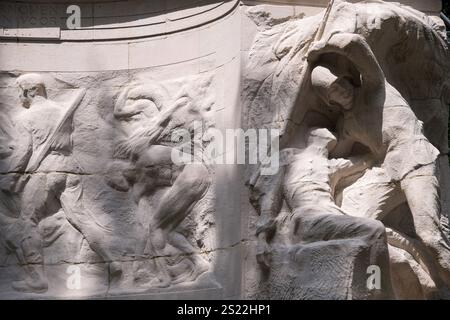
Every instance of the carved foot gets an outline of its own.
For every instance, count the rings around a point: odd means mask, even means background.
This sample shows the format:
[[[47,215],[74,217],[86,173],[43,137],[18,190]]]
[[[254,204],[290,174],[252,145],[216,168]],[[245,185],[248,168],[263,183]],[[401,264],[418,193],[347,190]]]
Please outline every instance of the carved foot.
[[[21,292],[30,293],[43,293],[47,291],[48,289],[48,284],[45,282],[41,280],[36,281],[32,280],[22,280],[20,281],[16,281],[12,283],[12,288],[17,291]]]
[[[201,258],[197,258],[191,270],[188,274],[186,274],[182,275],[174,280],[172,284],[177,284],[185,282],[191,282],[197,280],[198,277],[203,274],[209,270],[209,265],[206,261]]]
[[[150,281],[146,286],[148,288],[165,288],[169,287],[172,283],[171,279],[169,278],[163,277],[165,278],[155,278]]]

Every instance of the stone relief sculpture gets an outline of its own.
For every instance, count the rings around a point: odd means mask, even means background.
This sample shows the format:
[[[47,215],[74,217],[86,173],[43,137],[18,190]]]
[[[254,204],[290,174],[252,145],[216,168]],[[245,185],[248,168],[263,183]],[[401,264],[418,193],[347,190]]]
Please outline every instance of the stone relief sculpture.
[[[326,11],[319,15],[303,19],[295,18],[275,24],[255,7],[249,13],[261,28],[251,51],[244,88],[247,127],[274,127],[282,129],[281,154],[289,154],[275,177],[261,177],[258,169],[249,169],[251,201],[259,214],[256,231],[258,237],[256,254],[261,270],[259,277],[250,279],[250,296],[286,298],[448,298],[450,262],[447,208],[444,202],[440,184],[448,167],[440,165],[440,156],[447,153],[445,129],[449,77],[448,45],[436,25],[424,15],[408,7],[377,1],[364,1],[353,4],[342,1],[331,1]],[[373,265],[381,270],[381,286],[370,287],[366,284],[368,271]],[[413,65],[427,74],[410,75]],[[434,78],[432,89],[429,81]]]
[[[211,184],[210,173],[207,166],[203,164],[192,163],[174,165],[172,158],[173,144],[171,137],[167,137],[167,125],[178,110],[185,114],[190,109],[196,108],[192,99],[187,92],[182,91],[174,100],[173,105],[166,105],[169,101],[162,87],[155,84],[139,86],[125,90],[118,99],[114,109],[114,116],[127,127],[127,122],[132,122],[135,116],[144,116],[129,126],[136,129],[129,134],[126,141],[120,144],[116,151],[118,157],[124,157],[130,161],[124,175],[118,178],[117,182],[111,181],[113,187],[119,190],[127,190],[133,187],[133,194],[138,206],[156,189],[162,186],[170,187],[162,196],[148,226],[148,240],[141,243],[137,251],[138,256],[150,253],[156,256],[165,256],[168,243],[184,254],[188,255],[195,251],[187,238],[181,233],[177,229],[181,222],[191,213],[192,209],[207,192]],[[192,255],[187,257],[191,264],[191,270],[186,273],[172,277],[166,265],[155,260],[160,277],[158,285],[163,287],[168,286],[173,282],[193,281],[200,275],[209,269],[207,262],[200,255]],[[196,156],[193,152],[192,157]]]
[[[209,258],[200,253],[199,243],[213,240],[212,169],[201,162],[173,163],[172,152],[179,142],[171,137],[174,131],[181,128],[193,132],[190,124],[212,125],[208,112],[213,104],[213,96],[209,93],[211,78],[199,79],[193,84],[183,85],[178,95],[172,98],[162,84],[149,80],[143,84],[124,88],[115,102],[111,101],[112,125],[106,120],[103,125],[106,131],[108,126],[117,136],[111,147],[113,156],[104,172],[93,172],[86,160],[86,154],[74,147],[73,136],[79,134],[73,120],[83,115],[92,103],[87,97],[88,89],[71,89],[69,102],[62,104],[48,97],[46,79],[38,73],[21,74],[16,80],[21,106],[12,111],[10,116],[2,115],[2,124],[0,224],[3,261],[9,261],[3,267],[18,280],[8,283],[15,292],[25,294],[58,295],[51,278],[62,277],[59,265],[65,262],[54,242],[66,241],[67,253],[87,264],[93,263],[99,266],[90,276],[100,280],[106,271],[108,286],[102,294],[118,294],[170,287],[181,283],[194,284],[198,279],[209,285],[214,284]],[[129,194],[132,200],[127,207],[129,223],[135,243],[120,253],[108,241],[129,241],[113,230],[126,230],[126,225],[110,214],[107,218],[100,208],[109,208],[115,191],[124,194],[124,204]],[[203,144],[201,137],[191,143]],[[97,202],[107,198],[105,206]],[[99,294],[98,288],[87,294]],[[209,233],[201,239],[192,238]],[[191,156],[202,156],[193,152]]]
[[[91,25],[80,30],[46,26],[54,7],[66,12],[64,3],[32,4],[39,17],[34,17],[27,1],[6,3],[8,28],[0,28],[2,54],[0,82],[0,299],[107,298],[140,298],[379,299],[450,299],[450,172],[448,166],[448,106],[450,102],[450,64],[448,35],[439,20],[401,4],[376,0],[332,0],[321,14],[304,17],[318,8],[308,0],[277,4],[267,1],[179,4],[136,4],[129,1],[92,2]],[[262,136],[256,133],[257,145],[230,146],[222,130],[235,133],[244,129],[279,129],[280,141],[261,152]],[[240,166],[244,147],[270,159],[279,152],[279,169],[274,173],[265,162]],[[15,28],[29,18],[37,23],[25,28]],[[250,50],[247,45],[257,28],[257,33]],[[418,1],[436,15],[437,9]],[[34,49],[45,58],[34,59]],[[61,60],[53,64],[52,58],[60,54]],[[251,141],[253,130],[243,138]],[[243,142],[235,135],[232,142]]]
[[[439,152],[424,135],[423,124],[417,118],[409,105],[401,95],[384,77],[380,67],[376,72],[373,67],[377,68],[376,60],[372,60],[374,65],[367,70],[371,75],[363,73],[365,69],[354,61],[362,56],[375,57],[370,51],[365,51],[368,47],[362,38],[346,34],[333,36],[321,49],[314,48],[311,57],[318,52],[324,54],[328,51],[345,52],[349,60],[355,63],[356,68],[361,71],[361,77],[369,86],[362,85],[355,95],[355,88],[343,78],[331,80],[329,71],[318,67],[312,71],[312,83],[314,88],[317,83],[326,93],[329,100],[324,102],[329,105],[331,101],[340,106],[343,114],[341,128],[345,128],[341,135],[343,140],[348,139],[354,143],[358,142],[370,148],[375,156],[381,151],[381,156],[377,157],[381,163],[380,167],[390,179],[390,188],[378,190],[382,195],[378,196],[372,191],[369,201],[373,203],[375,199],[379,199],[370,212],[365,212],[364,216],[383,220],[383,214],[389,214],[387,206],[397,207],[398,203],[390,204],[391,201],[406,201],[411,213],[415,231],[420,241],[415,249],[422,252],[421,258],[435,280],[444,282],[438,286],[448,287],[449,255],[448,236],[440,225],[441,212],[439,196],[439,185],[437,177],[437,160]],[[367,125],[361,126],[366,118],[379,119],[382,115],[382,123],[377,123],[373,120]],[[399,188],[399,195],[382,200],[378,197],[393,194],[395,188]],[[417,197],[419,190],[428,190],[424,196]],[[365,66],[370,66],[370,59],[363,62]],[[330,80],[336,85],[331,84],[322,86]],[[345,40],[350,41],[349,45],[345,45]],[[358,203],[363,203],[364,199],[359,199]],[[371,76],[375,82],[371,85]],[[351,212],[360,211],[354,208]],[[353,45],[355,49],[349,49]]]
[[[61,197],[67,185],[73,186],[78,183],[68,172],[76,173],[79,168],[71,156],[71,138],[70,119],[74,110],[78,105],[82,96],[77,98],[69,110],[63,116],[61,108],[52,101],[47,99],[45,85],[38,74],[26,74],[17,79],[23,110],[17,114],[17,121],[25,129],[24,134],[18,144],[28,146],[27,159],[20,159],[25,166],[21,169],[30,174],[21,181],[23,185],[20,198],[20,210],[18,220],[12,223],[20,225],[12,233],[17,233],[13,236],[19,239],[14,244],[22,260],[26,263],[27,275],[26,279],[12,284],[17,291],[34,292],[41,292],[46,291],[48,286],[43,270],[42,241],[37,230],[37,225],[46,215],[55,213],[63,206]],[[55,205],[59,207],[50,208]]]
[[[84,91],[80,91],[67,109],[48,99],[43,78],[37,74],[26,74],[16,78],[19,91],[22,110],[17,113],[15,119],[16,133],[10,136],[12,140],[12,152],[19,152],[13,157],[9,157],[9,165],[6,174],[12,181],[3,186],[8,187],[3,193],[5,205],[1,213],[4,218],[2,225],[5,229],[4,237],[8,247],[14,252],[19,263],[23,265],[25,270],[25,279],[12,282],[12,287],[18,291],[36,293],[47,292],[48,282],[44,269],[45,264],[42,235],[37,226],[48,216],[63,213],[68,222],[76,229],[83,233],[90,241],[92,233],[99,232],[81,202],[82,187],[78,174],[82,173],[82,169],[72,154],[72,118],[84,95]],[[91,247],[106,259],[108,255],[93,241]]]

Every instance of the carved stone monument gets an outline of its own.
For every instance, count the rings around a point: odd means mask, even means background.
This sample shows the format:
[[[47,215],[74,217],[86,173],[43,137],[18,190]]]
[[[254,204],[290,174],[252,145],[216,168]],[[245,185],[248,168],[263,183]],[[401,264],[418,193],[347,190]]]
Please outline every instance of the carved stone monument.
[[[448,298],[450,271],[448,216],[448,195],[447,130],[450,56],[442,27],[431,18],[407,6],[379,1],[362,1],[355,3],[331,0],[326,10],[316,15],[275,19],[263,8],[255,7],[248,10],[248,14],[261,29],[250,51],[244,86],[244,108],[248,127],[271,126],[281,129],[280,153],[289,155],[275,177],[262,180],[258,167],[249,169],[250,198],[259,216],[255,222],[257,241],[255,253],[260,269],[249,282],[248,292],[251,297],[299,299],[333,298],[338,299],[393,298]],[[368,285],[366,271],[379,273],[379,283]]]
[[[40,1],[0,2],[0,284],[0,299],[114,298],[145,299],[450,299],[450,177],[448,157],[448,106],[450,102],[450,52],[444,24],[439,18],[440,1],[310,1],[306,0],[278,1],[107,1],[74,1]],[[262,139],[261,132],[278,132],[269,139]],[[256,149],[260,151],[254,162],[251,156]],[[260,155],[264,149],[272,162]]]

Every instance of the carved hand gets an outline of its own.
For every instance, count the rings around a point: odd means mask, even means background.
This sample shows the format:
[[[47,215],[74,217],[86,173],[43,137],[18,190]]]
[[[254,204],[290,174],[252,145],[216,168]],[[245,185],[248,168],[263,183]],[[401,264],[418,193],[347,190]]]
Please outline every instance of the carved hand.
[[[120,158],[128,158],[132,155],[141,153],[142,149],[156,143],[158,140],[165,127],[172,118],[173,113],[183,107],[190,104],[192,102],[192,98],[188,96],[188,94],[181,90],[181,93],[177,95],[178,98],[173,105],[162,112],[156,120],[154,125],[149,128],[139,128],[125,141],[119,143],[114,152],[114,156]]]

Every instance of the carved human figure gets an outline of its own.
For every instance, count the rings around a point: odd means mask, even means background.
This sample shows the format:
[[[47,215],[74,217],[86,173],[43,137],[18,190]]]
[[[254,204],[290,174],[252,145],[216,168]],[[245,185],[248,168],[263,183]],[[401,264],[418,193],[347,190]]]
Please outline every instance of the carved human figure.
[[[370,149],[375,159],[381,163],[381,168],[390,179],[390,183],[381,185],[378,189],[373,185],[370,193],[360,197],[353,203],[370,201],[373,205],[366,216],[381,219],[389,213],[389,206],[385,204],[400,199],[394,195],[396,189],[400,190],[410,209],[416,234],[422,245],[423,258],[435,282],[445,293],[450,285],[450,249],[449,242],[441,227],[440,221],[441,217],[437,165],[438,150],[428,140],[423,133],[423,126],[401,94],[387,81],[382,70],[369,46],[359,34],[334,34],[329,40],[316,43],[309,54],[309,61],[316,64],[311,77],[312,85],[325,104],[339,108],[342,115],[339,126],[341,130],[339,137],[342,143],[339,149],[341,154],[350,154],[353,145],[357,142],[366,146]],[[332,64],[320,65],[320,58],[325,54],[334,54],[347,59],[347,67],[354,67],[360,74],[360,79],[355,79],[343,74],[342,68]]]
[[[341,177],[344,177],[366,169],[370,159],[362,158],[344,159],[340,158],[336,159],[329,159],[329,154],[335,147],[337,143],[336,137],[328,130],[324,128],[315,128],[309,129],[306,136],[307,142],[307,146],[303,149],[285,149],[282,151],[288,151],[293,150],[293,157],[288,163],[286,167],[284,182],[284,191],[289,207],[294,211],[317,213],[326,212],[336,214],[345,214],[341,208],[336,205],[334,198],[334,190],[337,183]]]
[[[24,271],[32,278],[37,277],[43,273],[40,266],[33,265],[33,262],[40,262],[40,258],[32,253],[29,243],[36,240],[39,241],[39,236],[36,229],[21,225],[16,222],[20,214],[20,204],[19,193],[23,184],[24,180],[19,172],[24,172],[31,150],[27,131],[22,127],[13,123],[4,113],[0,118],[1,125],[0,134],[1,145],[0,149],[0,170],[3,173],[0,178],[0,241],[9,252],[13,253],[16,257],[18,262],[24,267]],[[13,138],[18,136],[22,138],[20,142]],[[23,239],[23,235],[27,235],[27,239]]]
[[[82,186],[78,175],[81,171],[81,167],[72,155],[72,121],[73,113],[78,106],[83,96],[84,92],[78,95],[71,105],[66,109],[47,98],[45,83],[39,74],[24,74],[17,79],[23,110],[17,114],[16,120],[24,128],[26,133],[18,143],[26,146],[31,150],[23,165],[25,175],[27,179],[20,194],[20,215],[14,222],[16,232],[23,252],[23,259],[29,272],[24,280],[13,282],[13,288],[19,291],[30,292],[43,292],[47,290],[48,284],[44,272],[44,262],[42,240],[37,228],[40,221],[62,209],[68,221],[85,236],[92,248],[104,258],[108,259],[110,255],[92,238],[100,231],[82,202]]]
[[[156,261],[159,275],[159,281],[158,286],[164,287],[176,282],[192,281],[208,270],[208,263],[200,256],[192,253],[196,251],[187,238],[176,230],[182,221],[189,215],[196,204],[206,193],[211,183],[207,167],[200,163],[196,163],[181,165],[175,165],[172,160],[173,143],[163,133],[174,112],[192,103],[190,98],[184,93],[177,96],[174,103],[170,106],[164,104],[163,97],[158,86],[138,86],[123,93],[115,105],[114,114],[117,119],[129,122],[138,115],[144,116],[133,126],[127,141],[117,147],[116,155],[130,159],[131,165],[128,170],[124,171],[122,182],[122,190],[132,189],[134,199],[138,205],[148,200],[149,195],[162,187],[169,187],[160,200],[155,212],[151,216],[149,227],[149,240],[141,243],[136,250],[138,255],[142,255],[147,251],[157,256],[164,256],[165,247],[169,244],[186,254],[193,264],[193,271],[189,274],[173,280],[168,273],[165,265]]]
[[[307,144],[303,149],[295,149],[291,148],[282,150],[282,157],[285,167],[282,177],[275,178],[280,183],[273,183],[270,178],[264,183],[259,182],[260,176],[250,182],[254,189],[262,195],[259,206],[261,213],[257,231],[259,244],[258,255],[258,261],[266,267],[270,267],[270,247],[268,243],[268,237],[276,225],[274,219],[280,210],[283,197],[292,213],[290,235],[291,244],[320,243],[324,241],[339,240],[342,246],[346,246],[350,249],[370,251],[370,256],[376,259],[370,263],[380,265],[387,265],[389,260],[384,225],[374,220],[346,215],[342,209],[336,205],[334,198],[334,187],[340,178],[361,171],[368,167],[368,160],[364,157],[357,159],[329,159],[329,154],[337,144],[336,138],[331,132],[324,128],[314,128],[308,130],[306,136]],[[387,293],[389,275],[385,274],[384,282]],[[273,199],[277,199],[278,204],[274,206]],[[274,195],[282,194],[282,198]]]
[[[65,172],[76,172],[77,166],[68,155],[71,151],[71,122],[66,122],[58,133],[58,138],[48,146],[50,136],[54,136],[57,124],[63,117],[63,109],[52,101],[47,99],[46,89],[42,77],[37,74],[24,74],[17,79],[23,111],[18,113],[17,119],[24,127],[31,138],[30,143],[32,151],[26,165],[25,171],[30,172],[28,180],[25,185],[21,195],[20,217],[16,223],[24,226],[24,230],[31,229],[31,234],[21,232],[22,238],[22,245],[26,261],[33,270],[27,276],[25,280],[14,282],[13,286],[16,290],[28,292],[41,292],[46,291],[48,287],[43,268],[42,240],[37,231],[37,227],[40,221],[47,216],[58,211],[55,199],[59,199],[64,190],[67,178],[74,179]],[[35,172],[38,168],[40,173]]]

